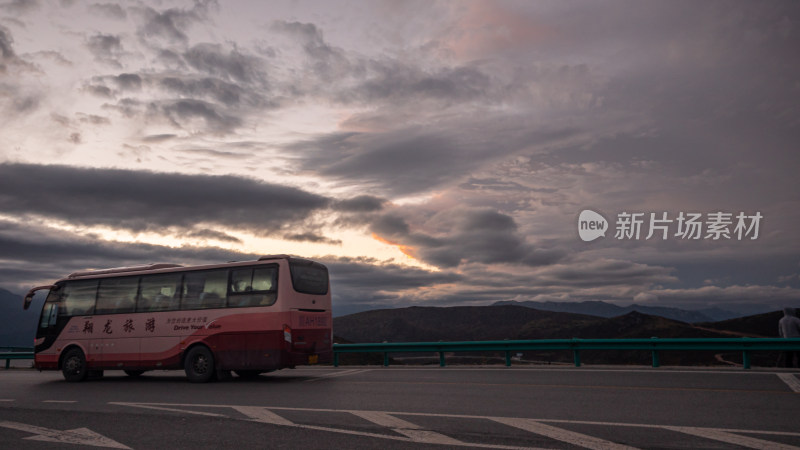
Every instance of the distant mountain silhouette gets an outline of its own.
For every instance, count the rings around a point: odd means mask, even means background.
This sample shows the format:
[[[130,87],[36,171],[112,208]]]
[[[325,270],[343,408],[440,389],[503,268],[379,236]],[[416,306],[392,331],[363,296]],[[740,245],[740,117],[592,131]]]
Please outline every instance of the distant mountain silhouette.
[[[587,315],[539,310],[517,305],[494,305],[471,307],[416,307],[367,311],[333,319],[336,336],[354,342],[372,342],[459,341],[517,339],[580,338],[689,337],[709,337],[722,336],[722,333],[704,328],[697,328],[687,323],[640,313],[635,311],[617,317],[605,318]]]
[[[778,332],[778,322],[783,316],[783,311],[775,311],[769,313],[761,314],[734,319],[710,323],[700,323],[696,325],[706,328],[730,332],[744,336],[755,337],[779,337]]]
[[[607,318],[588,315],[539,310],[519,305],[494,305],[479,307],[416,307],[368,311],[341,317],[334,318],[334,332],[340,339],[352,342],[411,342],[540,339],[567,339],[572,338],[595,339],[626,338],[714,338],[739,336],[742,330],[757,322],[759,327],[776,326],[778,319],[767,315],[762,319],[743,318],[726,321],[725,326],[713,327],[714,323],[705,323],[701,326],[633,311],[619,316]],[[661,362],[665,365],[721,364],[720,360],[741,362],[741,354],[718,355],[713,352],[661,352]],[[587,351],[582,353],[582,358],[586,363],[651,364],[651,352]],[[535,360],[569,362],[572,357],[571,352],[537,352],[529,357]],[[775,355],[768,354],[753,358],[753,364],[774,365]]]
[[[13,293],[4,289],[0,288],[0,347],[33,347],[33,341],[39,313],[41,309],[43,298],[36,302],[26,312],[23,308],[23,297]]]
[[[542,310],[583,314],[607,318],[619,316],[635,311],[640,313],[657,316],[689,323],[709,322],[739,317],[743,314],[719,308],[709,308],[701,310],[687,310],[670,307],[658,307],[634,304],[624,307],[601,301],[567,302],[554,302],[550,301],[544,302],[527,301],[523,302],[509,301],[499,301],[493,305],[517,305]]]
[[[337,336],[353,342],[376,342],[465,341],[515,339],[523,339],[521,332],[525,326],[533,322],[539,322],[545,324],[558,324],[597,321],[596,317],[574,314],[537,310],[514,305],[462,307],[415,307],[367,311],[340,317],[334,318],[334,331]]]

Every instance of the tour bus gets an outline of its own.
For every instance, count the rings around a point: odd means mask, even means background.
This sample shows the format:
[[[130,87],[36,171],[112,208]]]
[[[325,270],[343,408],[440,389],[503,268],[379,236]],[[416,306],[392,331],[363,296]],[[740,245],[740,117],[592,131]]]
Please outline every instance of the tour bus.
[[[138,376],[149,370],[184,369],[190,382],[205,382],[234,372],[242,378],[253,378],[264,372],[304,365],[330,362],[332,358],[332,323],[331,298],[327,268],[319,263],[286,255],[271,255],[252,261],[188,267],[174,264],[161,264],[75,272],[51,285],[35,287],[25,296],[24,307],[28,310],[35,291],[49,289],[42,309],[35,340],[35,367],[40,370],[61,370],[67,381],[82,381],[89,375],[101,376],[104,370],[124,370],[129,376]]]

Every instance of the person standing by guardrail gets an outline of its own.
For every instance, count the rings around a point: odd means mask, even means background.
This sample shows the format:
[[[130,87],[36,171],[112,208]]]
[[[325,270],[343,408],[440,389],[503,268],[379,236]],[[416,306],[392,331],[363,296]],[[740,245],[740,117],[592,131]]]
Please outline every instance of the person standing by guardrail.
[[[788,308],[784,308],[784,317],[779,320],[779,335],[783,338],[796,338],[800,337],[800,319],[796,315],[795,309],[787,307]],[[784,367],[794,367],[794,362],[796,357],[800,356],[800,352],[796,351],[786,351],[784,354]],[[798,364],[800,364],[800,359],[798,359]]]

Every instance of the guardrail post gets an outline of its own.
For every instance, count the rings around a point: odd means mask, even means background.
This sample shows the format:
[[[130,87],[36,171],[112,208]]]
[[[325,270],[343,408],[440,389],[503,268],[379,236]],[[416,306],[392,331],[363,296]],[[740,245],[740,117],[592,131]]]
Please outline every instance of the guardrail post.
[[[575,367],[580,367],[581,365],[580,354],[580,350],[577,348],[579,339],[577,338],[572,338],[571,346],[573,350],[573,358]]]
[[[508,367],[512,366],[511,365],[511,356],[510,351],[505,351],[505,365]]]
[[[745,348],[749,346],[749,343],[745,342],[743,342],[743,349],[742,355],[743,361],[743,369],[750,369],[751,365],[750,356],[750,352]],[[746,336],[743,340],[743,341],[747,340]]]
[[[388,367],[389,365],[389,354],[388,352],[384,352],[384,359],[383,363],[384,367]]]
[[[655,342],[654,341],[654,346],[652,352],[652,367],[656,368],[660,367],[660,360],[658,351],[655,346]],[[651,339],[655,340],[659,339],[656,337],[651,337]]]
[[[439,352],[439,361],[440,367],[445,367],[445,359],[444,352],[442,351]]]
[[[334,367],[338,367],[339,365],[339,353],[334,351],[334,362],[333,360]]]
[[[8,370],[10,367],[10,359],[6,359],[5,365],[5,369]]]

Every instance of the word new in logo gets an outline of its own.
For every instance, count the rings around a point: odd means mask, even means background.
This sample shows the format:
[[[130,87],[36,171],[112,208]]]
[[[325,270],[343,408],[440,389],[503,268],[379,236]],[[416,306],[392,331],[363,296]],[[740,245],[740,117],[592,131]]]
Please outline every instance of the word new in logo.
[[[605,237],[605,233],[608,228],[608,222],[603,216],[596,212],[591,210],[584,210],[579,214],[578,225],[579,237],[586,242],[592,241],[600,237]]]

